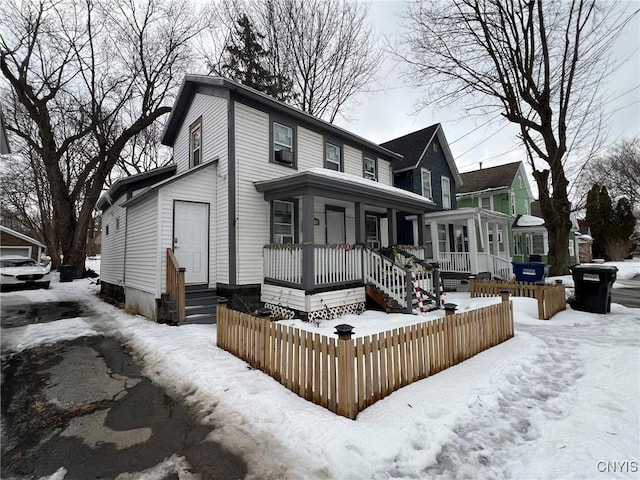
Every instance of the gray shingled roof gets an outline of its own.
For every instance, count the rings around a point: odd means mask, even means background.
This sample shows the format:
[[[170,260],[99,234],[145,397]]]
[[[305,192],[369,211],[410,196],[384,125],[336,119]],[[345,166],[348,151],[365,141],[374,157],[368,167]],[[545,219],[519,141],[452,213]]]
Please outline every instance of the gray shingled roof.
[[[393,160],[393,169],[396,171],[415,166],[420,159],[425,149],[431,141],[435,134],[439,124],[435,124],[428,127],[380,144],[380,146],[388,150],[401,154],[405,158]]]
[[[494,167],[485,168],[460,174],[463,180],[463,186],[458,189],[458,194],[476,192],[503,187],[510,187],[514,180],[516,174],[522,162],[515,162]]]

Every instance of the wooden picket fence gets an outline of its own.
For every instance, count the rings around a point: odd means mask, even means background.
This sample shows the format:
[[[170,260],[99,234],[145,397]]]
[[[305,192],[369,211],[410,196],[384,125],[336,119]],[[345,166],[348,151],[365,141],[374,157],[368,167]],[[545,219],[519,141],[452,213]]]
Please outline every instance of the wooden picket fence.
[[[402,387],[448,368],[513,337],[513,304],[508,300],[495,305],[456,314],[448,314],[442,318],[355,339],[344,337],[338,339],[271,322],[269,318],[261,318],[230,310],[223,304],[218,305],[217,320],[217,345],[246,361],[252,366],[263,371],[300,396],[345,417],[355,419],[358,412]]]
[[[510,291],[510,295],[519,297],[536,298],[538,306],[538,318],[542,320],[548,320],[557,313],[566,309],[566,297],[565,286],[563,283],[545,284],[538,284],[525,282],[484,280],[470,279],[470,298],[499,296],[504,288]]]

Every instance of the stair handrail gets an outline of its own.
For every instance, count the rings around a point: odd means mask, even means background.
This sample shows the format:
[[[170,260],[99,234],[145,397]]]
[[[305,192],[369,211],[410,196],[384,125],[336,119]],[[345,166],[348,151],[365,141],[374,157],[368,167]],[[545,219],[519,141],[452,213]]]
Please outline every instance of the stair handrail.
[[[185,280],[185,268],[180,266],[171,248],[167,248],[166,288],[170,298],[175,303],[177,316],[178,321],[184,321],[186,317],[186,303]]]
[[[393,252],[398,255],[407,259],[408,260],[404,265],[406,269],[406,264],[416,264],[421,266],[428,272],[435,270],[439,270],[439,264],[433,264],[422,259],[398,247],[393,247]]]

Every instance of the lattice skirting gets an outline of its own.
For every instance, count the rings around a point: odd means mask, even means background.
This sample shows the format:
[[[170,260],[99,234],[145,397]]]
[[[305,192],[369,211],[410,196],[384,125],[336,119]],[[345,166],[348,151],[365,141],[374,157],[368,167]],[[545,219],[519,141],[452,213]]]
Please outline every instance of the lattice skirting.
[[[265,307],[270,309],[272,313],[272,318],[280,320],[280,319],[287,320],[292,319],[296,317],[296,312],[293,310],[283,306],[269,303],[265,303]]]
[[[312,312],[310,312],[306,315],[307,321],[312,322],[334,319],[349,314],[354,314],[359,315],[365,311],[365,302],[353,303],[355,304],[344,305],[336,307],[326,308]],[[289,320],[299,316],[298,312],[283,306],[269,303],[265,303],[264,306],[272,311],[272,318],[280,320],[280,319]]]
[[[360,302],[351,304],[328,308],[308,313],[308,321],[313,322],[338,318],[348,314],[354,314],[359,315],[365,311],[365,302]]]

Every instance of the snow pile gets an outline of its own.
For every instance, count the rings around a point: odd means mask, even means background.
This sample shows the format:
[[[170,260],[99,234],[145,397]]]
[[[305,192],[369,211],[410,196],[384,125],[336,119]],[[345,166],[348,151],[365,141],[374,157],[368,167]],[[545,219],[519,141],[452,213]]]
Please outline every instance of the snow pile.
[[[545,478],[638,478],[633,469],[613,474],[606,462],[639,462],[640,389],[638,373],[640,354],[640,311],[613,304],[611,314],[601,315],[565,310],[548,321],[538,321],[535,299],[513,298],[516,337],[453,367],[402,389],[362,411],[355,421],[342,418],[295,395],[270,377],[216,346],[216,325],[165,326],[128,314],[100,301],[95,295],[97,288],[86,279],[66,284],[53,283],[50,291],[2,293],[2,303],[21,295],[22,301],[37,302],[56,300],[83,299],[95,315],[2,331],[3,348],[20,349],[79,333],[116,335],[128,345],[144,368],[144,373],[190,407],[200,421],[217,425],[211,436],[247,460],[250,478],[334,478],[338,479],[401,478]],[[315,326],[294,321],[287,323],[331,335],[336,323],[350,323],[360,336],[425,320],[420,316],[367,312],[360,316],[348,316]],[[447,293],[447,301],[457,303],[459,312],[500,301],[494,298],[470,299],[466,293]],[[145,473],[147,478],[161,477],[171,465],[182,465],[180,459],[171,458]],[[640,263],[631,261],[633,271]]]

